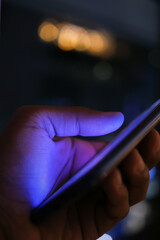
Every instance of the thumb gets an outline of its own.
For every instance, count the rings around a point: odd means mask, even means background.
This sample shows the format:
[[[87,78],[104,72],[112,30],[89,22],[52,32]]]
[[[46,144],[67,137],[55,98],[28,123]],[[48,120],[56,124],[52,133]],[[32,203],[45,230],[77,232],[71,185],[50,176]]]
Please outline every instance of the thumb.
[[[20,109],[21,115],[25,114],[25,125],[27,121],[32,122],[32,126],[39,127],[46,130],[51,139],[55,136],[63,137],[80,135],[81,136],[95,136],[104,135],[112,132],[118,129],[122,124],[124,120],[123,114],[119,112],[105,112],[97,111],[82,107],[62,107],[40,106],[34,106],[30,107],[28,106]]]

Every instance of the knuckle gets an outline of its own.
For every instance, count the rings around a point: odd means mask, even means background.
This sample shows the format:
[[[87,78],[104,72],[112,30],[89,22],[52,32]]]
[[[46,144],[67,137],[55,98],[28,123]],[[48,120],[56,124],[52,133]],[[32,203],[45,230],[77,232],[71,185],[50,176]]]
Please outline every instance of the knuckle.
[[[140,183],[144,184],[143,183],[149,184],[150,177],[148,168],[146,167],[140,176]]]
[[[128,192],[126,188],[123,188],[123,191],[121,191],[121,195],[119,197],[119,202],[122,203],[126,202],[128,199]]]
[[[159,152],[160,150],[160,136],[159,132],[154,129],[153,130],[152,132],[153,136],[153,140],[152,140],[154,147],[154,152]]]
[[[135,150],[134,148],[130,154],[130,156],[133,160],[138,157],[136,156],[139,156],[139,153],[137,149],[135,147]]]
[[[128,203],[128,206],[126,206],[122,215],[122,219],[126,217],[128,215],[130,208]]]
[[[142,195],[140,199],[139,198],[139,202],[145,200],[147,192],[146,190],[143,194],[142,192]]]
[[[129,201],[126,202],[128,203],[126,203],[121,206],[122,210],[121,215],[121,219],[125,218],[128,214],[129,212],[130,207],[129,206]]]
[[[132,177],[132,179],[131,184],[134,186],[138,186],[136,187],[141,188],[147,185],[148,187],[150,177],[148,168],[147,167],[146,165],[142,171],[135,171]]]
[[[130,207],[129,204],[129,199],[128,192],[123,191],[123,195],[122,193],[120,197],[119,196],[119,200],[116,206],[115,204],[112,209],[112,215],[111,213],[112,219],[112,220],[116,221],[114,222],[122,220],[124,218],[128,215]]]
[[[159,151],[154,153],[153,157],[149,159],[149,161],[148,165],[149,169],[151,169],[155,166],[160,162],[160,149]]]
[[[125,204],[127,203],[123,204],[122,204],[117,207],[119,208],[115,210],[117,211],[113,211],[110,215],[111,219],[116,222],[118,222],[123,219],[128,215],[130,207],[129,208],[129,203]]]
[[[142,191],[144,192],[141,191],[139,195],[137,195],[139,196],[131,200],[131,205],[134,205],[140,202],[145,200],[147,192],[147,190]]]

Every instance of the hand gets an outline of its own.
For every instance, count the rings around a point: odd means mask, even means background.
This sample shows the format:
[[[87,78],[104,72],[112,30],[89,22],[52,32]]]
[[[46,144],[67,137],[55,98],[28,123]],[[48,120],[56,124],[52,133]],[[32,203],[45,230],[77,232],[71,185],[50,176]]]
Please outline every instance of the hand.
[[[26,240],[38,240],[42,239],[49,240],[68,240],[72,239],[81,240],[85,240],[96,239],[111,228],[128,213],[130,205],[134,204],[144,199],[146,194],[149,182],[149,169],[157,164],[160,159],[160,135],[154,130],[143,140],[139,146],[138,150],[133,150],[120,166],[120,170],[117,168],[110,174],[98,188],[83,199],[55,213],[45,221],[38,225],[34,225],[30,220],[30,212],[32,208],[37,206],[49,195],[64,183],[73,175],[102,148],[107,144],[103,142],[90,142],[74,138],[72,137],[77,135],[86,136],[95,136],[107,134],[119,128],[123,121],[123,116],[119,113],[104,113],[82,108],[33,107],[23,107],[16,112],[3,132],[0,136],[0,202],[0,221],[1,233],[6,239],[17,240],[21,239]]]

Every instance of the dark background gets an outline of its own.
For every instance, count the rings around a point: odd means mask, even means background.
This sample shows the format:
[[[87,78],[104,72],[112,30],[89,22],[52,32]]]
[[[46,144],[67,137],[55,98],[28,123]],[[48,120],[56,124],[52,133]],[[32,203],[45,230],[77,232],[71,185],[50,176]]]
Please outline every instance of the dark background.
[[[102,0],[98,1],[83,1],[61,0],[32,1],[6,0],[2,5],[2,15],[1,58],[0,97],[0,132],[10,117],[17,108],[22,105],[27,105],[40,104],[61,106],[74,105],[78,105],[106,111],[122,111],[125,116],[125,125],[129,122],[143,110],[160,97],[160,82],[159,73],[160,69],[159,48],[159,2],[151,0],[131,1],[107,1]],[[111,32],[115,38],[118,46],[122,46],[121,51],[117,51],[111,58],[103,58],[92,56],[83,53],[73,52],[64,52],[52,44],[48,44],[40,40],[37,31],[38,27],[44,20],[52,18],[96,29],[104,29]],[[152,209],[150,216],[151,220],[140,231],[129,234],[129,239],[137,238],[138,239],[158,239],[160,236],[158,227],[160,220],[159,207],[160,209],[159,189],[157,193],[152,199],[147,200]],[[107,71],[107,78],[102,80],[99,76],[95,75],[95,68],[100,67],[100,71]],[[125,238],[124,230],[118,228],[114,231],[118,233],[114,238]],[[158,170],[154,179],[159,179],[159,172]],[[127,49],[127,54],[124,54],[123,49]]]

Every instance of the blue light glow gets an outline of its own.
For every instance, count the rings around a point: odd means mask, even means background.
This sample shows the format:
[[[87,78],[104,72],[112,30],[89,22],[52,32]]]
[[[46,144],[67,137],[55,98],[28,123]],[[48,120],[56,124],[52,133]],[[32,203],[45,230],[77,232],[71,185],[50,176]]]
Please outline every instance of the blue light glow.
[[[151,180],[156,176],[157,170],[155,166],[154,168],[150,170],[149,175],[150,173],[150,180]]]
[[[113,238],[108,234],[104,234],[104,235],[97,239],[98,240],[112,240]]]

